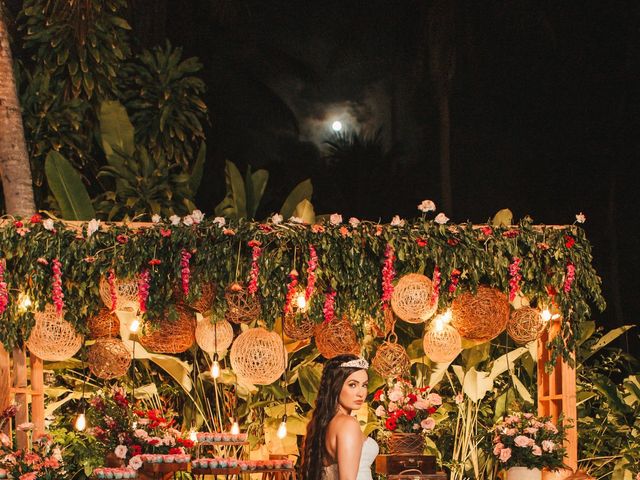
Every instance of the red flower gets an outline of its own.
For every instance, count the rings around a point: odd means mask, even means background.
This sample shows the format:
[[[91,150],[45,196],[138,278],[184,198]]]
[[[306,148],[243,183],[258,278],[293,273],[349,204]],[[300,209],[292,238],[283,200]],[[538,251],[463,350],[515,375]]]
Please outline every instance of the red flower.
[[[397,424],[396,420],[392,418],[388,418],[385,423],[385,427],[389,430],[393,431],[397,428]]]
[[[519,231],[515,229],[511,229],[506,231],[501,234],[505,237],[509,238],[513,238],[519,235]]]
[[[128,236],[121,234],[116,236],[116,241],[121,244],[125,244],[128,243],[129,239]]]
[[[459,240],[454,238],[449,238],[447,241],[448,245],[452,246],[456,246],[459,242]]]
[[[492,235],[493,231],[491,227],[489,226],[483,226],[482,228],[481,226],[481,231],[485,236],[489,236]]]
[[[148,263],[150,266],[154,266],[159,265],[162,263],[161,260],[154,258],[155,259],[151,259]]]
[[[183,451],[179,448],[173,447],[175,448],[171,448],[168,453],[171,454],[181,454],[182,452]]]
[[[248,242],[248,246],[251,248],[255,247],[259,247],[261,246],[261,242],[257,240],[252,240]]]
[[[423,247],[427,246],[427,242],[428,243],[426,239],[420,237],[416,239],[416,242],[419,247]]]
[[[132,457],[135,456],[142,454],[142,448],[141,446],[136,444],[137,445],[132,445],[129,447],[131,454]]]
[[[154,446],[160,443],[159,439],[155,438],[150,438],[152,439],[148,439],[147,442],[148,444]]]
[[[18,228],[22,228],[24,226],[23,222],[19,221],[15,221],[14,224],[15,227]]]
[[[565,240],[565,247],[569,249],[573,247],[575,243],[575,239],[571,236],[570,235],[566,235],[564,236]]]
[[[260,230],[266,233],[268,233],[272,231],[273,229],[270,225],[266,224],[260,224],[258,227]]]
[[[409,405],[413,405],[417,400],[417,395],[416,395],[413,393],[409,393],[407,396]]]
[[[30,220],[30,223],[34,224],[41,223],[42,221],[42,217],[41,215],[36,213],[36,214],[33,215]]]
[[[170,237],[172,232],[171,231],[170,229],[162,229],[161,227],[160,232],[161,236],[165,238]]]
[[[412,421],[416,416],[417,412],[414,410],[407,410],[409,411],[405,411],[404,414],[407,419],[407,420]]]
[[[434,414],[437,410],[437,408],[435,407],[429,407],[427,410],[427,411],[429,414],[430,415]]]
[[[178,443],[182,445],[186,448],[193,448],[194,444],[194,442],[193,441],[189,439],[178,438],[176,439],[177,443]]]
[[[379,401],[384,392],[382,389],[379,389],[374,395],[373,400],[375,401]]]

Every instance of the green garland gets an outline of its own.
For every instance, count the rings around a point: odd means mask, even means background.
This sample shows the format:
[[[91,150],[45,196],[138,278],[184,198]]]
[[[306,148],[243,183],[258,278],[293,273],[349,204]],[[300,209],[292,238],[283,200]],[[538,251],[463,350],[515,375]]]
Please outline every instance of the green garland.
[[[251,262],[250,240],[259,240],[262,246],[258,284],[262,303],[262,319],[270,328],[281,314],[285,302],[288,273],[295,267],[300,273],[301,284],[305,284],[309,245],[314,244],[318,254],[316,292],[311,299],[310,316],[319,323],[323,318],[324,291],[336,290],[335,314],[349,314],[360,337],[364,336],[365,321],[372,319],[382,325],[381,292],[381,270],[387,243],[395,249],[397,277],[416,271],[431,277],[437,264],[442,276],[440,307],[444,308],[462,291],[485,284],[509,293],[509,266],[515,256],[521,259],[521,292],[534,304],[549,304],[553,300],[563,315],[561,334],[552,341],[555,354],[569,361],[582,325],[591,318],[591,304],[603,310],[605,306],[600,287],[601,281],[592,267],[591,247],[582,228],[576,225],[559,227],[535,225],[527,217],[516,226],[506,227],[475,226],[471,224],[445,225],[421,218],[396,226],[363,221],[356,226],[341,224],[308,225],[289,222],[285,223],[233,221],[221,227],[219,219],[210,219],[191,225],[163,222],[147,226],[115,224],[103,225],[93,235],[88,235],[88,223],[73,225],[57,221],[46,225],[37,217],[31,221],[6,220],[0,230],[0,258],[6,259],[5,279],[9,289],[9,306],[0,318],[0,338],[7,349],[27,339],[34,322],[33,311],[19,311],[18,295],[28,294],[39,310],[52,301],[51,259],[58,258],[62,264],[66,317],[81,333],[86,331],[86,320],[103,306],[99,294],[99,279],[113,268],[119,278],[132,277],[147,267],[151,273],[146,317],[152,322],[166,313],[174,302],[174,287],[180,284],[180,261],[183,248],[194,253],[190,263],[191,277],[189,299],[197,298],[201,282],[214,282],[217,286],[216,314],[224,312],[224,287],[236,280],[247,284]],[[568,292],[564,290],[568,264],[575,266],[575,278]],[[461,272],[458,286],[453,292],[449,291],[451,273],[455,268]]]

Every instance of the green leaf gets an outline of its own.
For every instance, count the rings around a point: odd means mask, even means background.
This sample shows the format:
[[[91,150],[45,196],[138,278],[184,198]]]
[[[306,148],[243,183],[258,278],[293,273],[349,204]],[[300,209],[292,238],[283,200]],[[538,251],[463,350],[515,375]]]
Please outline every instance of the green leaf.
[[[296,207],[293,213],[293,216],[300,218],[306,223],[310,224],[315,223],[315,213],[314,208],[310,201],[305,199],[300,202]]]
[[[636,325],[624,325],[626,326],[619,327],[608,332],[597,341],[591,348],[589,352],[581,361],[582,365],[589,358],[603,348],[612,342],[627,331],[634,327]]]
[[[301,368],[299,372],[299,383],[303,396],[309,405],[314,405],[319,387],[322,373],[322,366],[318,364],[310,364]]]
[[[123,105],[117,101],[105,101],[101,103],[98,115],[100,124],[100,132],[102,145],[108,162],[113,165],[120,165],[123,160],[123,155],[131,157],[135,153],[134,132],[134,128]]]
[[[280,213],[285,219],[295,216],[294,212],[299,204],[304,200],[310,201],[313,193],[313,187],[310,179],[307,179],[296,186],[291,192],[283,204]]]
[[[197,155],[196,161],[193,166],[189,180],[189,188],[193,196],[195,196],[200,186],[202,180],[205,162],[206,162],[206,144],[202,142]]]
[[[513,214],[510,209],[502,209],[496,213],[491,222],[494,227],[504,226],[508,226],[512,225],[513,219]]]
[[[491,342],[487,342],[477,345],[462,351],[462,358],[465,368],[468,369],[476,366],[483,361],[489,358],[491,346]]]
[[[268,182],[269,174],[267,170],[261,169],[251,174],[247,178],[248,181],[246,186],[247,200],[247,213],[250,219],[254,219],[259,206]]]
[[[48,153],[45,162],[45,172],[48,184],[61,209],[62,217],[66,220],[90,220],[96,217],[90,198],[86,189],[82,182],[80,175],[73,167],[70,162],[59,153],[53,150]]]
[[[216,215],[223,215],[223,216],[237,219],[242,218],[246,218],[246,194],[243,179],[235,164],[227,160],[225,163],[225,177],[227,192],[225,197],[222,201],[215,209]]]

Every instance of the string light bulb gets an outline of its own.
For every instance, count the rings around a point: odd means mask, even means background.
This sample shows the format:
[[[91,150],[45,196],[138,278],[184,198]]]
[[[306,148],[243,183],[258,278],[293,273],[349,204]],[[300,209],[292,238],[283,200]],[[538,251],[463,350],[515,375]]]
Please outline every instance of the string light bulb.
[[[131,333],[137,333],[139,329],[140,325],[140,321],[138,317],[136,317],[131,323],[129,329]]]
[[[546,323],[552,320],[556,320],[561,316],[558,314],[552,314],[551,312],[548,308],[544,308],[541,312],[541,316],[542,320]]]
[[[20,312],[25,312],[31,308],[32,304],[32,302],[28,294],[24,293],[20,293],[18,299],[18,308]]]
[[[86,428],[86,419],[84,411],[77,416],[74,426],[76,430],[81,432],[85,430]]]
[[[197,432],[193,429],[192,428],[189,435],[189,439],[193,442],[196,443],[197,441]]]
[[[213,361],[212,363],[211,370],[211,374],[214,379],[218,379],[220,377],[221,371],[220,364],[218,360],[218,354],[214,353]]]
[[[232,428],[231,426],[230,433],[234,435],[238,435],[240,432],[240,430],[239,425],[237,421],[233,421]]]
[[[451,322],[452,316],[452,312],[450,308],[448,308],[442,315],[442,319],[443,323],[448,324]]]
[[[277,430],[277,437],[280,439],[284,439],[287,435],[287,416],[285,413],[282,418],[282,421],[279,426]]]
[[[306,295],[305,297],[305,292],[300,292],[296,297],[296,304],[299,310],[305,310],[307,306]]]

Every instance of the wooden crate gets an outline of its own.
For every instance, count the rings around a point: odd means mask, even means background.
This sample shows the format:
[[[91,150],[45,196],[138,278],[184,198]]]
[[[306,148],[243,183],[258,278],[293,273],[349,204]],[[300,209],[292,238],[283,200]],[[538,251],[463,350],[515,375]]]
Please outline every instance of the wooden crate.
[[[406,471],[411,470],[420,474],[436,474],[436,465],[435,456],[429,455],[397,454],[389,455],[379,455],[376,459],[376,472],[387,475],[398,475]]]

